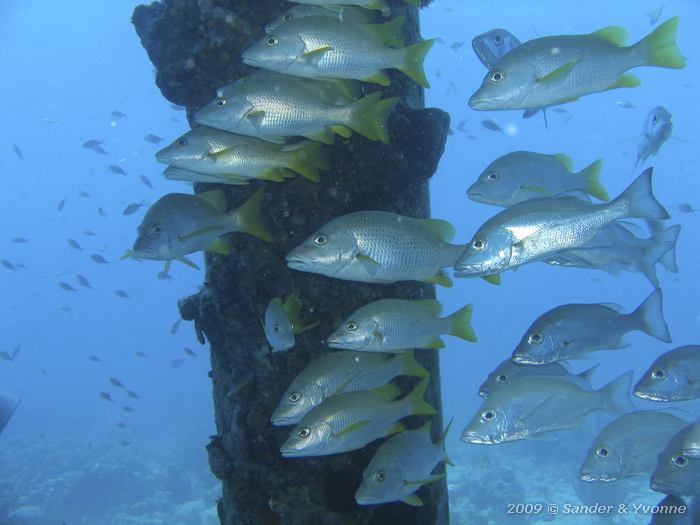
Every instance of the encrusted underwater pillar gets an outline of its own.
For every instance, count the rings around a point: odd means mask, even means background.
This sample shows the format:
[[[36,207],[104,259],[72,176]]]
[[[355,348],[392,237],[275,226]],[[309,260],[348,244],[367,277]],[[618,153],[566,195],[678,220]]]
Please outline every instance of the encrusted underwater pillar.
[[[182,318],[193,321],[200,341],[209,340],[217,432],[207,447],[212,471],[222,482],[222,495],[218,508],[222,525],[314,525],[337,524],[409,525],[445,525],[449,522],[446,484],[444,480],[422,487],[418,492],[425,506],[413,507],[402,503],[365,507],[357,505],[353,496],[362,479],[362,472],[381,442],[375,442],[360,451],[316,458],[282,458],[279,448],[293,427],[273,427],[269,418],[291,380],[315,357],[329,351],[323,341],[347,314],[366,303],[381,298],[434,298],[433,286],[412,282],[384,285],[355,283],[289,270],[284,256],[320,226],[336,216],[359,210],[385,210],[415,217],[430,216],[428,184],[444,148],[449,122],[448,114],[436,109],[423,109],[423,89],[402,75],[392,73],[392,83],[384,96],[398,96],[402,102],[389,119],[390,145],[370,141],[356,135],[348,139],[337,138],[329,150],[332,167],[317,185],[299,177],[283,183],[265,183],[265,216],[279,239],[272,245],[246,235],[230,235],[235,250],[229,256],[207,255],[206,277],[201,292],[179,302]],[[239,58],[242,51],[260,37],[264,25],[292,5],[280,0],[165,0],[135,9],[132,22],[157,71],[156,83],[167,100],[187,107],[188,116],[214,97],[217,89],[249,71]],[[287,352],[272,354],[261,327],[261,317],[270,298],[299,289],[304,319],[320,325],[298,336],[296,347]],[[432,420],[434,441],[442,430],[438,351],[417,351],[418,360],[433,374],[426,397],[439,413]],[[406,43],[418,41],[418,11],[397,0],[392,10],[406,16]],[[241,204],[260,184],[243,187],[215,186],[227,192],[231,209]],[[199,183],[196,191],[215,187]],[[407,421],[417,427],[421,421]]]

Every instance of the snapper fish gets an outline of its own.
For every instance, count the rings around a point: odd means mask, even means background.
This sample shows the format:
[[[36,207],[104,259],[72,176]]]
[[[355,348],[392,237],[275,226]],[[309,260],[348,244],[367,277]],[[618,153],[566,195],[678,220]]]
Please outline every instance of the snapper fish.
[[[413,352],[392,355],[375,353],[364,353],[349,351],[328,353],[316,359],[297,375],[285,392],[271,418],[273,425],[279,426],[296,424],[313,408],[321,404],[325,399],[343,393],[373,390],[386,384],[397,376],[413,376],[422,378],[429,377],[429,372],[416,360]]]
[[[334,278],[358,282],[389,283],[406,280],[413,280],[451,286],[451,280],[443,273],[443,269],[453,265],[464,249],[463,245],[453,245],[448,242],[454,234],[454,229],[448,222],[434,219],[417,219],[382,211],[361,211],[344,215],[328,222],[287,255],[288,267],[296,270],[325,275]]]
[[[355,6],[370,10],[378,10],[388,14],[390,10],[386,0],[289,0],[298,4],[302,4],[320,6],[330,9],[334,9],[340,6]],[[416,7],[420,5],[420,0],[403,0],[407,4]]]
[[[304,4],[296,5],[289,9],[282,15],[266,25],[264,29],[266,33],[270,33],[283,24],[292,20],[304,18],[312,16],[324,16],[336,19],[353,24],[370,24],[374,22],[374,13],[364,9],[350,6],[342,7],[335,7],[331,9],[318,5]],[[397,17],[393,20],[399,20],[402,24],[404,21],[403,17]],[[400,43],[403,44],[403,39]]]
[[[639,146],[635,168],[639,165],[643,166],[647,159],[651,156],[657,155],[662,145],[671,137],[673,130],[673,119],[671,114],[667,109],[662,106],[657,106],[650,111],[645,120],[643,135]]]
[[[641,66],[651,66],[669,68],[683,68],[686,64],[675,42],[679,18],[674,17],[661,24],[647,36],[632,46],[627,46],[627,31],[619,26],[606,27],[590,34],[553,36],[534,39],[517,46],[505,55],[489,70],[480,87],[469,100],[469,105],[476,110],[499,110],[539,108],[573,101],[584,95],[622,87],[637,87],[641,80],[626,71]]]
[[[656,491],[677,496],[694,496],[700,494],[700,459],[686,456],[683,452],[683,444],[693,425],[688,425],[677,432],[667,443],[664,449],[659,453],[656,467],[651,476],[650,488]]]
[[[634,394],[640,398],[663,402],[691,400],[700,397],[700,345],[685,345],[666,352],[658,357],[641,377],[634,389]]]

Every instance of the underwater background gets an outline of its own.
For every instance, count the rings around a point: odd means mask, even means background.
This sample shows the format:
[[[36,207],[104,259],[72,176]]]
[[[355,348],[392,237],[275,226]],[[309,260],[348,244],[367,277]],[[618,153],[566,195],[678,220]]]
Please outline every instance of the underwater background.
[[[152,67],[128,19],[138,2],[59,2],[5,0],[0,7],[0,90],[5,124],[0,128],[0,167],[5,189],[0,195],[2,221],[0,282],[2,307],[0,349],[15,358],[0,361],[0,389],[21,396],[21,404],[0,437],[0,522],[60,524],[215,524],[219,483],[209,471],[204,444],[215,433],[207,348],[198,344],[189,323],[178,324],[177,300],[195,292],[204,274],[178,264],[170,268],[171,279],[158,278],[159,264],[119,259],[132,242],[145,208],[123,215],[129,204],[151,204],[164,193],[183,190],[183,184],[164,180],[154,157],[159,137],[167,144],[187,128],[183,110],[166,102],[155,86]],[[457,229],[456,241],[465,242],[496,209],[467,199],[466,190],[491,160],[514,149],[570,155],[578,171],[596,159],[603,159],[602,181],[611,196],[619,194],[631,181],[644,119],[653,106],[664,105],[674,116],[674,135],[647,164],[654,166],[654,192],[682,228],[677,248],[679,274],[658,273],[673,347],[639,333],[629,334],[630,346],[576,362],[578,372],[600,361],[592,383],[598,387],[631,368],[637,380],[657,355],[676,346],[697,343],[700,253],[697,247],[698,216],[683,206],[700,207],[696,174],[698,106],[695,34],[700,5],[692,0],[564,3],[555,0],[478,2],[438,0],[420,13],[423,38],[440,38],[425,61],[431,88],[426,91],[426,104],[450,113],[452,134],[431,185],[432,217],[449,220]],[[612,276],[603,272],[533,264],[505,274],[499,288],[479,280],[456,280],[454,288],[437,290],[448,313],[472,301],[478,345],[448,337],[441,355],[443,418],[455,420],[447,439],[451,521],[456,524],[522,522],[593,523],[591,516],[504,516],[509,503],[657,503],[661,498],[643,477],[599,485],[578,481],[578,469],[592,438],[612,415],[593,416],[582,430],[557,434],[553,441],[523,441],[491,447],[461,443],[459,433],[481,404],[477,389],[489,372],[509,354],[535,317],[559,304],[612,302],[632,311],[653,289],[641,273]],[[486,73],[469,44],[473,37],[495,27],[506,28],[524,41],[546,35],[587,33],[608,25],[624,25],[634,42],[652,30],[648,13],[663,7],[661,20],[680,15],[678,43],[689,64],[685,70],[639,69],[642,86],[599,93],[563,106],[564,113],[548,111],[548,129],[540,115],[524,121],[520,112],[475,112],[466,103]],[[600,517],[601,523],[649,523],[649,515],[628,513]],[[676,405],[696,418],[698,405],[690,401]],[[106,155],[81,146],[89,140],[100,141]],[[497,123],[503,131],[485,128],[484,118]],[[6,518],[24,507],[27,518]],[[635,399],[640,408],[654,405]],[[83,275],[90,288],[76,280]],[[203,267],[201,254],[192,256]]]

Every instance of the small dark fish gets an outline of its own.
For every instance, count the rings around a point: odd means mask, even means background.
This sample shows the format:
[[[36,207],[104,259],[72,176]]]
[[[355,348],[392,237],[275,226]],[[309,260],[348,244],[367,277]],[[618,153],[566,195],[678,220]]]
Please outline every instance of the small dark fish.
[[[116,378],[110,378],[109,380],[112,385],[119,388],[124,388],[124,386],[121,381]]]
[[[134,354],[138,357],[142,357],[142,358],[147,356],[148,355],[141,351],[138,351]]]
[[[96,263],[101,264],[109,264],[109,260],[108,262],[102,255],[98,254],[91,254],[90,256],[92,260]]]
[[[90,198],[90,195],[85,191],[80,191],[78,194],[78,196],[80,196],[84,198]]]
[[[95,152],[100,154],[107,155],[107,151],[102,147],[103,143],[104,142],[92,139],[83,143],[82,148],[89,149]]]
[[[150,143],[156,144],[160,144],[164,139],[163,138],[153,134],[149,134],[144,137],[144,140]]]
[[[185,346],[184,351],[187,355],[193,356],[191,357],[196,357],[196,353],[190,348]]]
[[[110,113],[110,114],[113,118],[120,119],[126,117],[126,114],[118,110],[115,110]]]
[[[85,288],[92,289],[92,287],[90,283],[86,277],[80,274],[76,274],[76,279],[80,285],[84,287]]]
[[[184,360],[179,358],[174,358],[170,363],[170,367],[173,368],[177,368],[181,366],[184,362]]]
[[[98,207],[97,210],[98,213],[101,217],[106,218],[107,216],[106,212],[104,211],[102,207]]]
[[[68,306],[64,306],[60,308],[61,311],[66,312],[71,312],[72,310],[72,308]]]
[[[99,357],[95,355],[89,355],[89,360],[93,362],[102,362],[102,359]]]
[[[486,119],[481,121],[482,126],[487,129],[492,131],[503,132],[503,130],[500,125],[497,124],[497,123],[490,119]]]
[[[698,210],[698,209],[687,203],[682,203],[677,205],[677,208],[680,212],[685,213],[690,213],[695,214]]]
[[[62,211],[64,208],[66,202],[66,198],[63,198],[59,203],[57,206],[57,211]]]
[[[121,440],[120,442],[119,440],[119,445],[123,446],[121,447],[126,447],[130,445],[130,442],[127,440]]]
[[[142,183],[146,186],[152,189],[154,189],[154,188],[149,178],[144,175],[139,175],[139,177]]]
[[[141,207],[145,205],[145,201],[143,201],[139,203],[132,203],[127,206],[123,211],[123,215],[131,215],[138,211]]]
[[[14,237],[13,239],[12,237],[12,242],[18,244],[25,243],[29,241],[29,240],[23,237]]]
[[[555,113],[564,114],[569,112],[565,109],[560,107],[556,107],[551,110],[555,112]]]
[[[460,42],[455,42],[450,46],[452,50],[456,51],[462,47],[465,43],[464,41]]]
[[[114,173],[126,176],[127,174],[121,167],[114,165],[110,165],[109,167],[108,165],[108,170]]]
[[[21,348],[21,345],[17,345],[12,352],[0,351],[0,359],[1,359],[9,361],[14,361],[17,357],[20,352]]]
[[[89,236],[96,236],[96,235],[93,231],[88,229],[83,231],[84,235]]]
[[[125,424],[122,422],[117,422],[116,425],[119,428],[125,429],[123,428],[125,428]]]
[[[73,292],[74,292],[77,290],[69,284],[64,282],[60,282],[59,284],[60,288],[66,291]]]
[[[20,148],[15,144],[12,145],[13,149],[13,150],[18,157],[23,161],[25,160],[22,152]]]
[[[170,330],[171,335],[175,335],[177,332],[179,328],[181,321],[181,319],[177,319],[173,324]]]
[[[661,16],[665,6],[663,4],[662,6],[646,14],[648,15],[650,25],[654,25],[658,21]]]
[[[12,271],[16,271],[16,269],[17,269],[13,263],[7,260],[3,259],[1,261],[0,259],[0,264],[5,268]]]
[[[134,412],[134,409],[131,407],[127,405],[126,405],[122,407],[125,412]]]
[[[124,291],[120,289],[119,289],[115,291],[115,295],[121,298],[130,298],[130,297],[127,292]]]
[[[71,238],[68,238],[67,241],[68,245],[73,248],[77,250],[82,250],[82,248],[78,242]]]
[[[129,397],[133,399],[140,400],[140,396],[136,393],[134,391],[128,390],[126,392],[128,396]]]
[[[105,392],[100,392],[100,397],[105,400],[111,402],[113,402],[113,400],[110,394]]]
[[[617,101],[616,104],[620,107],[626,109],[634,109],[638,106],[635,106],[632,102],[625,100],[621,100],[623,101]]]
[[[465,119],[461,121],[460,121],[457,126],[457,130],[461,132],[465,132],[465,126],[467,122],[467,120]]]

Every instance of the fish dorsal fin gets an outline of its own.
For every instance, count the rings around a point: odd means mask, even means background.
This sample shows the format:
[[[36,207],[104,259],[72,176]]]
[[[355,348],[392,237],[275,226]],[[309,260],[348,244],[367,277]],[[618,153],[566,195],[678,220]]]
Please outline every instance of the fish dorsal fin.
[[[403,47],[405,43],[403,36],[403,28],[405,21],[405,16],[397,16],[388,22],[376,24],[365,24],[361,26],[368,32],[379,42],[387,46],[396,48]]]
[[[397,385],[393,383],[389,383],[387,384],[372,390],[372,393],[381,398],[388,401],[392,401],[400,395],[401,391]]]
[[[224,192],[220,190],[214,190],[210,191],[204,192],[197,194],[197,197],[211,206],[219,213],[224,213],[227,209],[227,203],[226,196]]]
[[[362,420],[351,424],[334,434],[336,438],[344,436],[361,429],[365,427],[370,424],[370,420]]]
[[[618,313],[624,313],[624,308],[620,305],[616,303],[612,303],[608,302],[609,303],[600,303],[601,306],[612,309],[613,310]]]
[[[231,253],[232,249],[231,243],[221,238],[217,238],[213,243],[205,248],[205,251],[227,255]]]
[[[578,62],[577,60],[572,60],[555,69],[544,76],[537,79],[537,82],[542,83],[554,82],[558,82],[562,81],[566,78],[573,68]]]
[[[569,172],[573,172],[573,160],[568,155],[561,153],[551,155]]]
[[[628,41],[628,34],[626,28],[619,26],[608,26],[591,33],[591,35],[610,43],[618,47],[623,47],[627,45]]]
[[[441,240],[446,241],[451,241],[455,234],[455,229],[448,221],[437,219],[418,219],[425,227],[429,229],[438,236]]]
[[[443,310],[443,305],[438,300],[434,299],[424,299],[420,300],[416,300],[416,304],[431,315],[435,317],[440,316]]]

